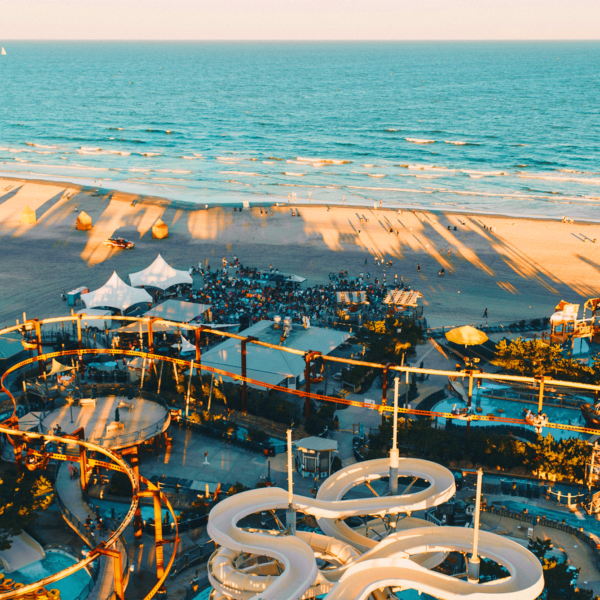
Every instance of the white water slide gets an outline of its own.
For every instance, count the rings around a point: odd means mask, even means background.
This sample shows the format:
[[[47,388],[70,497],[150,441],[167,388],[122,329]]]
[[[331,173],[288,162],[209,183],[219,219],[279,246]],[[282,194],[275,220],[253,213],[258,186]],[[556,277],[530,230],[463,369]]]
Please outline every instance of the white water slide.
[[[211,510],[207,532],[220,547],[212,556],[208,565],[209,578],[215,590],[210,598],[217,600],[299,600],[325,594],[326,600],[358,600],[390,598],[390,588],[414,589],[443,600],[535,600],[545,587],[541,565],[537,557],[517,543],[488,532],[479,532],[479,557],[491,559],[506,568],[509,574],[506,578],[482,584],[462,580],[429,570],[442,562],[450,551],[472,553],[474,530],[466,528],[433,526],[428,522],[410,517],[411,512],[435,506],[449,500],[455,493],[454,476],[446,468],[422,459],[400,459],[398,475],[422,479],[430,486],[414,493],[344,500],[344,496],[355,486],[388,476],[390,460],[382,459],[354,464],[335,473],[323,483],[316,499],[293,495],[293,509],[316,517],[324,535],[299,531],[294,535],[282,535],[279,531],[251,530],[239,528],[237,523],[249,514],[288,508],[288,492],[279,488],[263,488],[237,494],[221,502]],[[347,516],[380,516],[408,514],[396,522],[395,533],[390,533],[382,523],[380,534],[367,538],[365,528],[353,529],[343,521]]]

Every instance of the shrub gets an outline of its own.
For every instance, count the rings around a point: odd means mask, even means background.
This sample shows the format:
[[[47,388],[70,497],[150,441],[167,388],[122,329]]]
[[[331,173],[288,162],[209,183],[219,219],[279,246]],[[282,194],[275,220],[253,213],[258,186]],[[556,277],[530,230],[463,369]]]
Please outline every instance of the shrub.
[[[113,495],[127,497],[132,497],[133,492],[131,483],[128,476],[124,473],[116,471],[111,476],[109,489],[109,493]]]

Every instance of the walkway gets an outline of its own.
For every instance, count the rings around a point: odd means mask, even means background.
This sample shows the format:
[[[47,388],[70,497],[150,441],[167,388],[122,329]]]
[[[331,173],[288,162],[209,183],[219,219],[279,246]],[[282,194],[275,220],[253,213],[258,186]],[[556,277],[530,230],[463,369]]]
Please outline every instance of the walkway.
[[[71,480],[69,476],[69,471],[66,465],[61,465],[57,477],[55,487],[56,492],[70,512],[83,524],[88,516],[95,518],[87,505],[82,498],[78,479]],[[108,560],[104,557],[100,559],[100,572],[96,584],[90,593],[87,600],[105,600],[112,596],[114,589],[114,576],[113,559]],[[121,552],[123,564],[125,566],[126,556],[126,549],[119,541],[118,548]],[[109,535],[98,536],[98,530],[90,534],[99,541],[103,539],[107,539]]]

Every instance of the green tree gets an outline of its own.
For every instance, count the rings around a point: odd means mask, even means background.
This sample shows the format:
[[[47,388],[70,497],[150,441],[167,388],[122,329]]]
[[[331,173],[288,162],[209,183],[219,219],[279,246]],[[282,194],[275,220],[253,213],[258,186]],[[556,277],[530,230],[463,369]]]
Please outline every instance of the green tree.
[[[549,345],[539,340],[526,340],[520,337],[509,342],[502,340],[496,347],[496,358],[490,362],[495,365],[511,371],[516,371],[523,375],[533,376],[540,375],[547,375],[554,370],[554,363],[561,358],[561,348],[557,345]]]
[[[365,346],[367,360],[375,362],[395,362],[399,364],[403,354],[410,356],[415,354],[414,348],[423,338],[423,331],[419,323],[407,318],[390,317],[381,321],[364,321],[364,327],[359,329],[356,335],[357,343]]]
[[[50,482],[43,475],[37,475],[28,471],[20,475],[9,472],[2,473],[0,481],[0,550],[8,550],[12,544],[12,538],[20,534],[26,526],[30,524],[36,519],[38,512],[46,509],[52,501],[53,494]]]
[[[558,561],[556,557],[546,558],[546,555],[553,547],[551,539],[543,540],[537,537],[535,540],[531,540],[528,547],[538,558],[542,564],[545,584],[544,591],[538,599],[543,600],[592,600],[594,592],[590,589],[579,589],[571,583],[573,579],[574,573],[568,569],[567,563]]]

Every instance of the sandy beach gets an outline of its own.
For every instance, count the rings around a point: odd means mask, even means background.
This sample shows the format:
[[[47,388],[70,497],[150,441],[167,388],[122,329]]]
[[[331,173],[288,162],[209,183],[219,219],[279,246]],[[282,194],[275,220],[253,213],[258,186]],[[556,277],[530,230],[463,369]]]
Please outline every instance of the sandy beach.
[[[0,275],[0,325],[14,324],[26,310],[28,318],[67,314],[67,307],[59,294],[83,285],[92,290],[104,284],[114,270],[128,283],[128,274],[145,268],[159,253],[176,268],[187,268],[207,259],[213,269],[219,266],[222,258],[237,256],[243,264],[265,269],[271,264],[282,272],[307,276],[309,285],[328,282],[328,273],[347,269],[349,276],[370,272],[371,282],[385,271],[374,264],[374,255],[394,262],[386,271],[388,284],[397,273],[423,294],[426,317],[430,326],[485,322],[482,311],[487,307],[490,323],[507,323],[526,318],[549,316],[561,299],[576,303],[600,295],[600,225],[437,212],[376,210],[371,208],[317,206],[302,203],[274,207],[266,214],[259,206],[239,213],[230,206],[185,205],[167,200],[58,183],[0,178],[0,247],[5,260]],[[136,248],[130,251],[106,249],[104,239],[120,235],[135,242]],[[169,238],[162,240],[152,239],[151,227],[159,217],[169,226]],[[76,231],[77,212],[84,210],[93,218],[91,231]],[[26,205],[37,211],[35,224],[21,225],[20,212]],[[292,209],[299,210],[300,217],[291,217]],[[444,267],[445,277],[437,275]]]

